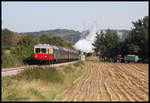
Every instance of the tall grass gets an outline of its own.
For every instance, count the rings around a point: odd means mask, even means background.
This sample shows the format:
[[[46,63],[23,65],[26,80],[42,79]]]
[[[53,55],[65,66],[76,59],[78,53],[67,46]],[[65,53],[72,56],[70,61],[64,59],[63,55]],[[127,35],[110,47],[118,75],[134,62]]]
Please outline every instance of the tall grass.
[[[15,84],[14,80],[15,82],[14,78],[11,77],[13,76],[5,76],[7,77],[2,77],[2,100],[5,101],[22,101],[26,98],[24,98],[24,94],[22,94],[22,91],[17,89],[16,86],[18,84]]]
[[[7,54],[3,55],[2,54],[1,61],[2,59],[2,63],[1,63],[3,68],[12,67],[14,67],[19,66],[24,64],[19,60],[18,59],[14,54],[10,54],[6,55]]]
[[[33,69],[27,69],[20,73],[17,77],[18,80],[25,80],[30,82],[34,80],[41,80],[45,82],[50,82],[59,83],[63,83],[64,79],[64,76],[59,73],[56,69],[57,68],[47,68],[37,67]]]

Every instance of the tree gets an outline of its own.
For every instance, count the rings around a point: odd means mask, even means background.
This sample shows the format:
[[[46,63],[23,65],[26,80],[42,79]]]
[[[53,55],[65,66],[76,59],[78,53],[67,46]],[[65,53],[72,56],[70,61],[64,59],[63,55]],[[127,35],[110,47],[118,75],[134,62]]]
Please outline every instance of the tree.
[[[100,52],[104,50],[104,45],[103,46],[102,44],[104,44],[104,35],[103,31],[99,32],[101,33],[96,33],[96,39],[92,45],[94,46],[94,50],[96,53],[96,55],[104,55],[102,53],[104,52]],[[101,46],[100,45],[101,43]]]
[[[34,37],[35,36],[26,36],[23,38],[21,38],[17,44],[17,46],[14,51],[11,52],[14,54],[16,54],[19,59],[23,60],[29,57],[32,57],[33,56],[34,46],[34,45],[38,43],[36,41]]]
[[[128,41],[127,39],[128,46],[130,53],[135,54],[136,54],[140,57],[144,59],[148,59],[149,56],[148,55],[149,51],[148,46],[148,39],[149,33],[148,35],[149,27],[149,23],[148,16],[146,16],[142,19],[138,19],[138,21],[132,22],[132,23],[134,27],[131,31],[128,36]]]
[[[45,34],[39,36],[40,40],[40,43],[43,44],[50,44],[51,43],[51,39],[50,36],[49,36]]]
[[[96,34],[96,39],[92,45],[94,46],[94,51],[95,51],[97,55],[100,54],[99,56],[106,57],[110,57],[108,58],[115,56],[119,53],[118,49],[119,41],[119,37],[117,33],[115,31],[114,33],[109,30],[111,29],[108,29],[104,32],[106,32],[105,34],[102,30],[101,32]]]
[[[10,49],[10,48],[12,44],[12,38],[14,35],[15,34],[11,31],[7,29],[3,29],[5,30],[2,30],[2,37],[1,41],[2,39],[1,43],[2,49]]]

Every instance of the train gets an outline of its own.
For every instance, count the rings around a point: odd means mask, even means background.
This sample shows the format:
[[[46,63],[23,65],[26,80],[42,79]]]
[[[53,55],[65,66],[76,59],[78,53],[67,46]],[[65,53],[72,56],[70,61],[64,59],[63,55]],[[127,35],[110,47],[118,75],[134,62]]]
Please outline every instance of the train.
[[[46,44],[36,44],[34,47],[34,57],[35,59],[40,61],[43,60],[56,62],[61,61],[71,61],[80,59],[79,52],[74,50],[68,49],[62,47]]]

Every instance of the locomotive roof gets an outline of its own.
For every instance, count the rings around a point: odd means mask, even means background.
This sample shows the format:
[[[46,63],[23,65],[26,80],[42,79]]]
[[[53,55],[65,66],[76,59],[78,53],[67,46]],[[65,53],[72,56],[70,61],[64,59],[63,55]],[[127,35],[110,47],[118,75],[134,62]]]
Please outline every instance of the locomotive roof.
[[[45,48],[43,47],[48,48],[60,49],[56,46],[55,46],[47,44],[38,44],[34,46],[35,48],[39,47],[40,48]]]

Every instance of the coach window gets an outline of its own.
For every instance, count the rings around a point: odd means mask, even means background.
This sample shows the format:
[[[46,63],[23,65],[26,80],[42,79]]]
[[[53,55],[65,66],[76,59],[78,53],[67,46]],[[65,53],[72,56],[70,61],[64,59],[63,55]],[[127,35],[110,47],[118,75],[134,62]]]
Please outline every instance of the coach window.
[[[40,48],[36,48],[36,53],[40,53]]]
[[[46,48],[42,48],[42,53],[46,53]]]

